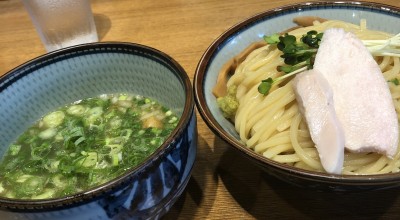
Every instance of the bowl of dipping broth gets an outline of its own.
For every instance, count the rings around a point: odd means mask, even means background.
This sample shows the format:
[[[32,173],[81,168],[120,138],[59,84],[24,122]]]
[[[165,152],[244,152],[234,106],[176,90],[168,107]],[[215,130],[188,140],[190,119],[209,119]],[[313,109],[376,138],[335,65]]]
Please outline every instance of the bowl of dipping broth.
[[[34,59],[10,71],[0,79],[0,140],[1,169],[0,186],[0,217],[8,219],[98,219],[121,218],[157,218],[166,213],[182,192],[189,180],[196,153],[197,142],[196,121],[193,96],[190,80],[182,67],[165,53],[146,46],[130,43],[94,43],[76,46],[49,53]]]
[[[399,90],[400,68],[398,43],[400,27],[400,8],[388,5],[366,2],[308,2],[280,7],[260,13],[238,23],[221,34],[207,49],[200,60],[196,70],[194,81],[195,100],[200,114],[212,131],[228,143],[249,161],[257,164],[269,173],[283,180],[299,186],[320,190],[343,191],[351,191],[390,188],[400,185],[400,156],[398,144]]]

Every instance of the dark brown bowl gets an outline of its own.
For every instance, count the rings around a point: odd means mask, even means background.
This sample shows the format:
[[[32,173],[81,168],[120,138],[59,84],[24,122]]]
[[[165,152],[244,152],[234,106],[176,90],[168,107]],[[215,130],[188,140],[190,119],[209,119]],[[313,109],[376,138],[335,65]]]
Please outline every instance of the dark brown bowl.
[[[262,36],[279,32],[294,26],[292,22],[292,17],[307,15],[342,20],[358,24],[361,18],[366,18],[369,29],[375,29],[395,34],[400,30],[400,8],[392,6],[368,2],[306,2],[293,5],[288,5],[257,14],[233,26],[216,39],[209,47],[200,60],[196,70],[194,81],[195,101],[200,114],[212,131],[228,143],[250,161],[255,163],[274,176],[298,186],[312,188],[320,190],[347,191],[353,191],[377,189],[381,189],[400,186],[400,173],[376,175],[335,175],[305,170],[282,164],[268,159],[248,148],[240,141],[239,137],[232,124],[223,117],[217,105],[216,100],[211,91],[215,84],[220,69],[229,59],[238,54],[252,42],[260,41]]]

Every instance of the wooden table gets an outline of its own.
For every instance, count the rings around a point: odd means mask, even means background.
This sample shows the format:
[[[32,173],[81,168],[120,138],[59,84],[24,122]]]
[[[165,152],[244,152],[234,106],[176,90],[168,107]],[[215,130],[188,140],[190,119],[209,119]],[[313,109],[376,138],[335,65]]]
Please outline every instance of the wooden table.
[[[368,219],[400,217],[400,190],[396,189],[374,192],[337,194],[317,192],[298,188],[285,183],[270,176],[245,159],[210,131],[202,119],[198,117],[199,142],[197,159],[190,182],[183,194],[164,219],[260,219],[273,218],[286,219],[355,218]],[[228,1],[216,0],[147,0],[92,0],[92,6],[99,35],[101,41],[122,41],[139,43],[153,47],[165,52],[177,60],[185,69],[192,80],[199,59],[209,45],[224,31],[238,22],[252,15],[282,5],[298,2],[302,0],[232,0]],[[46,52],[27,14],[19,0],[0,0],[0,76],[15,67]],[[400,0],[374,0],[377,2],[400,6]]]

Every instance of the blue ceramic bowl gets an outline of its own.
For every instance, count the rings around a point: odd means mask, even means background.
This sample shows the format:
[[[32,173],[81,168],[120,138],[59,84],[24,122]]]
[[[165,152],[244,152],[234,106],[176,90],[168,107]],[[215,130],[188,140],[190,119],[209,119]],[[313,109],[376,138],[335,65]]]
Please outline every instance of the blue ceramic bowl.
[[[182,67],[169,56],[157,50],[142,45],[127,43],[94,43],[67,48],[50,53],[30,61],[12,70],[0,79],[0,157],[4,154],[10,143],[28,127],[46,113],[59,107],[72,102],[106,93],[133,93],[153,98],[173,110],[181,117],[177,127],[162,145],[146,160],[137,167],[133,167],[121,176],[95,188],[66,197],[46,200],[29,200],[11,199],[0,197],[0,219],[108,219],[113,217],[124,218],[157,218],[167,211],[182,192],[188,182],[195,159],[197,143],[196,121],[193,96],[190,80]]]
[[[277,33],[295,26],[292,18],[300,16],[317,16],[329,19],[342,20],[356,24],[360,24],[360,19],[366,19],[368,28],[396,34],[400,31],[400,8],[376,3],[344,1],[339,2],[327,1],[325,2],[308,2],[276,8],[253,16],[233,26],[225,32],[211,44],[202,57],[197,67],[194,79],[195,100],[200,114],[204,120],[214,133],[219,136],[240,152],[244,156],[270,173],[281,179],[299,186],[325,190],[352,190],[379,189],[396,186],[400,186],[400,173],[393,174],[357,176],[353,175],[332,175],[304,170],[281,164],[266,158],[243,145],[232,123],[224,118],[216,103],[216,99],[212,93],[212,88],[215,86],[218,74],[224,64],[254,42],[261,41],[263,36]]]

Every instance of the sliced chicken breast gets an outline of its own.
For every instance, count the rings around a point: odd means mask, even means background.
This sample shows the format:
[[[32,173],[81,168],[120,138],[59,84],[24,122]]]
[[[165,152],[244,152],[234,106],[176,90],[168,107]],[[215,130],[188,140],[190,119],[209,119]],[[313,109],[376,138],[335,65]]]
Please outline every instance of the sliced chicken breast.
[[[396,112],[388,86],[377,63],[364,45],[354,34],[346,32],[342,29],[333,28],[325,31],[314,64],[314,69],[320,72],[328,82],[333,93],[333,102],[336,113],[344,131],[345,141],[345,147],[351,151],[358,152],[376,152],[384,154],[389,157],[393,157],[397,151],[399,130]]]
[[[316,146],[323,168],[329,173],[340,174],[342,170],[344,158],[344,141],[345,143],[342,127],[337,117],[334,106],[332,90],[323,75],[316,70],[310,70],[299,74],[295,77],[293,85],[300,110],[307,122],[312,139]]]

